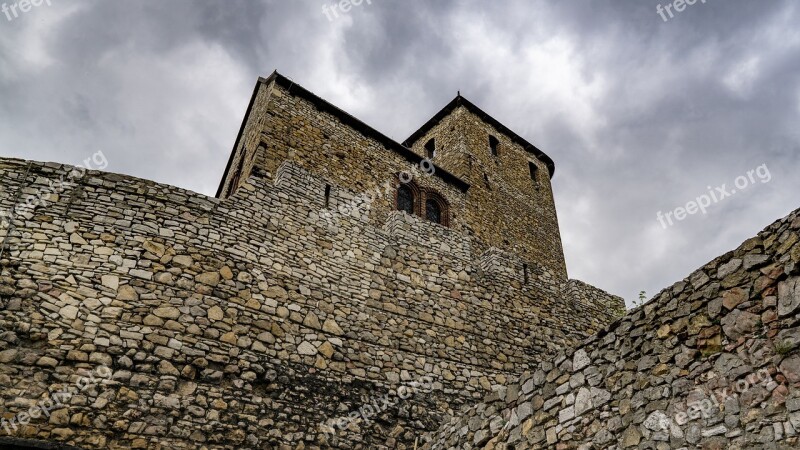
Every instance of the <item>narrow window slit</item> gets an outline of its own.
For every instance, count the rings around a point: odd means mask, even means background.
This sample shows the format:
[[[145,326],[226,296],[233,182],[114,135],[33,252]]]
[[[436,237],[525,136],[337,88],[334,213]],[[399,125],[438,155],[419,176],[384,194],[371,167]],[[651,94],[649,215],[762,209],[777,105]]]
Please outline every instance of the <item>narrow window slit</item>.
[[[425,145],[425,149],[426,157],[429,159],[433,159],[435,156],[436,150],[435,139],[431,138]]]
[[[492,136],[489,136],[489,143],[492,156],[498,156],[498,153],[499,141],[496,137]]]

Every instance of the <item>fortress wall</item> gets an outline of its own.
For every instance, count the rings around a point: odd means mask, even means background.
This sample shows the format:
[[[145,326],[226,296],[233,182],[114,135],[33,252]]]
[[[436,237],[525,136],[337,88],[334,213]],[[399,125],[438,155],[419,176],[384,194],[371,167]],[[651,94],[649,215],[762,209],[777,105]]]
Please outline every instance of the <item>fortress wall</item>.
[[[66,442],[84,448],[295,448],[299,443],[324,448],[409,448],[423,431],[435,429],[443,415],[470,403],[565,346],[573,345],[608,323],[565,302],[553,275],[531,263],[527,284],[518,257],[495,250],[476,253],[473,241],[459,232],[394,212],[379,221],[364,208],[340,215],[338,206],[350,206],[358,193],[334,184],[326,212],[323,180],[294,163],[284,163],[268,178],[258,166],[230,199],[222,201],[173,187],[115,174],[90,172],[48,198],[46,202],[0,231],[9,249],[0,260],[0,413],[13,438]],[[73,173],[69,166],[0,159],[3,184],[0,208],[7,210],[26,197],[47,191],[50,182]],[[67,387],[74,394],[46,416],[21,424],[19,415]],[[387,395],[391,406],[336,429],[319,425],[354,413]],[[79,392],[74,389],[79,379],[106,366],[114,373]]]
[[[585,314],[590,314],[602,317],[610,323],[622,316],[626,314],[626,307],[624,299],[618,296],[612,295],[607,292],[579,280],[571,279],[565,283],[564,290],[564,298],[569,301],[572,301],[575,308],[586,311]]]
[[[430,436],[425,449],[520,449],[559,448],[568,449],[621,448],[788,449],[800,446],[800,253],[800,210],[773,224],[735,250],[711,262],[575,348],[542,362],[528,374],[487,396],[482,403],[465,409]]]

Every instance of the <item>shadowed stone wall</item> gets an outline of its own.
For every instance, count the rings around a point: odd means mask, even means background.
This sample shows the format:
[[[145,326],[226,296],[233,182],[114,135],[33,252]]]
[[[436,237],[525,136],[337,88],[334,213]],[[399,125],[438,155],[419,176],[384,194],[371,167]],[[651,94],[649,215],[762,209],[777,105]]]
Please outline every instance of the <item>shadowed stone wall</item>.
[[[494,390],[482,403],[466,408],[430,436],[425,449],[627,449],[703,448],[708,449],[787,449],[800,447],[800,266],[800,210],[775,223],[733,251],[719,257],[572,350],[544,361],[514,382]]]
[[[363,203],[338,211],[360,194],[313,174],[294,162],[286,162],[269,174],[257,165],[232,196],[219,200],[161,184],[109,173],[89,172],[33,210],[13,218],[14,228],[2,227],[0,238],[8,247],[0,260],[0,416],[15,438],[64,443],[84,448],[411,448],[416,437],[436,429],[443,416],[478,400],[564,347],[574,345],[608,324],[609,319],[582,307],[559,277],[532,261],[475,242],[468,234],[395,211],[377,215]],[[72,167],[0,158],[0,209],[11,210],[21,198],[46,191],[51,182],[71,173]],[[384,397],[391,405],[367,418],[358,417],[343,430],[329,425]],[[34,418],[23,416],[61,392],[69,393],[57,406]],[[80,381],[106,366],[113,374],[87,384]],[[323,193],[327,183],[332,187],[327,210]],[[426,388],[402,393],[423,379]],[[609,296],[605,303],[621,305],[621,299]]]

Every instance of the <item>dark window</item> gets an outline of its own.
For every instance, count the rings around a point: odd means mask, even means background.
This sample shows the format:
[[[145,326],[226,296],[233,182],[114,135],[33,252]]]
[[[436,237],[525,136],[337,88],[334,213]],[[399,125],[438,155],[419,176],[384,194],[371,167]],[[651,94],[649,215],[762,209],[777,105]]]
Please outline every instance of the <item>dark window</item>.
[[[435,146],[435,139],[430,139],[425,145],[425,150],[427,158],[432,159],[434,158],[435,154],[436,147]]]
[[[228,196],[233,195],[234,191],[238,188],[244,167],[244,163],[246,155],[245,152],[240,158],[237,169],[232,178],[228,190]]]
[[[409,186],[405,185],[401,185],[397,191],[397,210],[406,212],[409,214],[413,214],[414,210],[414,196],[413,192]]]
[[[325,191],[325,197],[324,206],[327,210],[328,206],[329,208],[331,190],[331,186],[326,184]]]
[[[534,163],[529,161],[529,167],[530,175],[532,180],[536,181],[537,179],[538,166]]]
[[[498,156],[498,152],[499,142],[497,138],[493,136],[489,136],[489,143],[491,151],[492,156]]]
[[[430,199],[426,201],[426,217],[428,220],[438,224],[442,224],[442,211],[440,205],[434,200]]]
[[[525,264],[523,264],[523,269],[524,283],[527,284],[529,280],[528,270],[528,266],[525,262]]]

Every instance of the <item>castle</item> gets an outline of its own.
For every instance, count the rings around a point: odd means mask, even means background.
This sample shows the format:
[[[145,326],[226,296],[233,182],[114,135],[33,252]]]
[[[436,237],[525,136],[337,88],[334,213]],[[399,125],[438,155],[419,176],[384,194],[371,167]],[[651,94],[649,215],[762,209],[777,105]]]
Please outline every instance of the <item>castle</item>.
[[[459,95],[404,142],[399,144],[278,73],[258,81],[215,198],[132,177],[88,170],[34,208],[12,216],[0,235],[0,444],[16,448],[203,448],[348,449],[387,448],[659,448],[676,438],[652,427],[676,407],[664,399],[686,394],[689,384],[718,368],[735,379],[768,362],[775,385],[759,401],[774,401],[768,412],[733,436],[777,445],[796,442],[791,427],[800,416],[796,387],[800,359],[792,349],[763,351],[739,364],[728,355],[737,346],[792,337],[800,300],[796,263],[800,257],[797,212],[736,253],[729,254],[623,319],[623,300],[567,276],[550,180],[556,168],[551,158]],[[0,158],[0,208],[7,210],[75,171],[68,166]],[[699,432],[683,434],[684,442],[717,442]],[[739,430],[726,415],[727,433]]]

